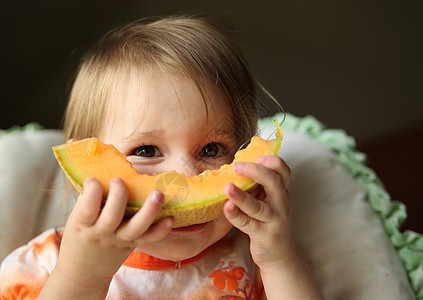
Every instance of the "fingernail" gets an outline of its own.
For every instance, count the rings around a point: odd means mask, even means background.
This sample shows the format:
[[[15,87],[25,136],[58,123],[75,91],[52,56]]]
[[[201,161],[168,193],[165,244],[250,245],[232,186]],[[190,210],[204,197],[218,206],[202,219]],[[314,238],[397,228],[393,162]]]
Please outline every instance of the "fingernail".
[[[174,223],[174,220],[172,219],[168,219],[166,222],[165,226],[168,228],[172,228]]]
[[[265,156],[261,156],[257,158],[256,163],[261,164],[265,164],[267,160],[267,157]]]
[[[228,191],[230,194],[236,194],[239,190],[237,186],[232,183],[230,183]]]
[[[92,181],[96,180],[92,177],[89,177],[85,179],[83,183],[83,187],[84,187]]]
[[[228,201],[227,205],[229,213],[233,216],[232,217],[237,213],[237,208],[235,204],[233,202],[229,201]]]
[[[115,177],[111,179],[112,182],[117,183],[122,182],[121,178],[117,177]]]
[[[160,191],[154,190],[151,195],[152,199],[153,200],[157,202],[161,205],[163,204],[164,198],[163,196],[162,198],[162,193]]]
[[[240,171],[244,170],[245,166],[243,163],[235,163],[233,167],[234,169],[234,171]]]

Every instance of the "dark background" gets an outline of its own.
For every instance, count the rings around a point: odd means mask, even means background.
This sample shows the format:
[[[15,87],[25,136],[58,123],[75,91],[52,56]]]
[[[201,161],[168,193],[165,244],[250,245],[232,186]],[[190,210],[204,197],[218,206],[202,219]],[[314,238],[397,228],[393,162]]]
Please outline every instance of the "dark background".
[[[422,210],[423,126],[423,5],[423,1],[255,1],[227,1],[219,0],[202,2],[193,0],[165,1],[80,1],[29,0],[25,1],[2,1],[1,20],[1,73],[2,109],[0,113],[0,129],[36,121],[48,128],[60,128],[71,77],[83,52],[107,31],[124,22],[147,16],[157,16],[176,13],[202,13],[217,19],[233,32],[251,65],[260,78],[288,112],[298,116],[312,114],[329,127],[342,128],[356,138],[358,149],[367,154],[369,166],[373,168],[384,183],[393,200],[399,200],[407,204],[409,216],[403,228],[423,232]]]

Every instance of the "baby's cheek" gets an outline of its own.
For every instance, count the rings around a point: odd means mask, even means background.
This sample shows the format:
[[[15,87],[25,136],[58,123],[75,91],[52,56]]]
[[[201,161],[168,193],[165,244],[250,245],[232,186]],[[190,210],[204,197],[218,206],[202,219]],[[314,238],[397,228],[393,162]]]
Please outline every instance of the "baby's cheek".
[[[134,169],[140,174],[144,174],[153,175],[158,174],[163,172],[163,171],[159,169],[157,165],[150,165],[143,163],[142,164],[139,160],[139,158],[133,158],[129,156],[128,155],[127,159],[131,164]]]
[[[222,216],[217,219],[212,222],[214,222],[213,227],[214,227],[215,235],[217,239],[216,241],[222,238],[232,229],[233,225],[227,220],[225,216]]]

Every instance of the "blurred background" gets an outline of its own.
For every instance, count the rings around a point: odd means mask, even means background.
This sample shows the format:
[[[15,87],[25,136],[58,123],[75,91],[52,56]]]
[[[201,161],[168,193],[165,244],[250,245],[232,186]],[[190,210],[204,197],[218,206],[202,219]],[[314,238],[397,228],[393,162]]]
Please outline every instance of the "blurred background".
[[[124,1],[100,0],[82,1],[27,0],[23,1],[3,1],[1,15],[1,71],[2,109],[0,113],[0,129],[35,121],[48,128],[60,128],[71,78],[83,53],[107,31],[122,23],[143,17],[182,13],[202,14],[215,18],[231,31],[257,75],[288,112],[298,116],[313,115],[330,128],[342,128],[357,140],[357,148],[367,154],[369,166],[373,168],[384,183],[393,200],[399,200],[407,204],[409,217],[402,227],[423,233],[423,193],[422,189],[423,149],[423,1],[259,1],[225,0],[203,1],[186,0],[170,1]]]

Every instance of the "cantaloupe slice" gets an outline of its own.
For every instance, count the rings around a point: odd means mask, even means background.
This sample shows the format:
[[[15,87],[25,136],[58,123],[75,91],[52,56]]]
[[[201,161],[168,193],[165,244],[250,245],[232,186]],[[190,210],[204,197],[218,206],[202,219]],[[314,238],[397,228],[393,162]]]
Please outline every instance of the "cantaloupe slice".
[[[264,155],[277,155],[282,141],[282,131],[277,121],[275,121],[277,128],[276,139],[266,140],[256,136],[252,138],[250,144],[244,149],[238,151],[235,155],[234,161],[230,164],[226,164],[217,170],[209,170],[195,176],[187,177],[174,171],[167,172],[155,175],[139,174],[127,160],[125,155],[119,152],[114,146],[104,144],[96,138],[90,138],[52,147],[60,165],[76,189],[81,193],[83,182],[87,177],[94,177],[102,184],[105,200],[109,190],[109,183],[112,178],[119,177],[126,183],[129,195],[126,215],[130,216],[140,209],[148,195],[154,189],[163,191],[165,197],[164,204],[158,219],[172,215],[175,219],[174,228],[207,222],[220,217],[223,213],[223,207],[226,197],[223,191],[226,184],[231,182],[243,190],[248,191],[255,187],[256,183],[251,179],[237,175],[233,171],[233,162],[255,162],[258,157]]]

